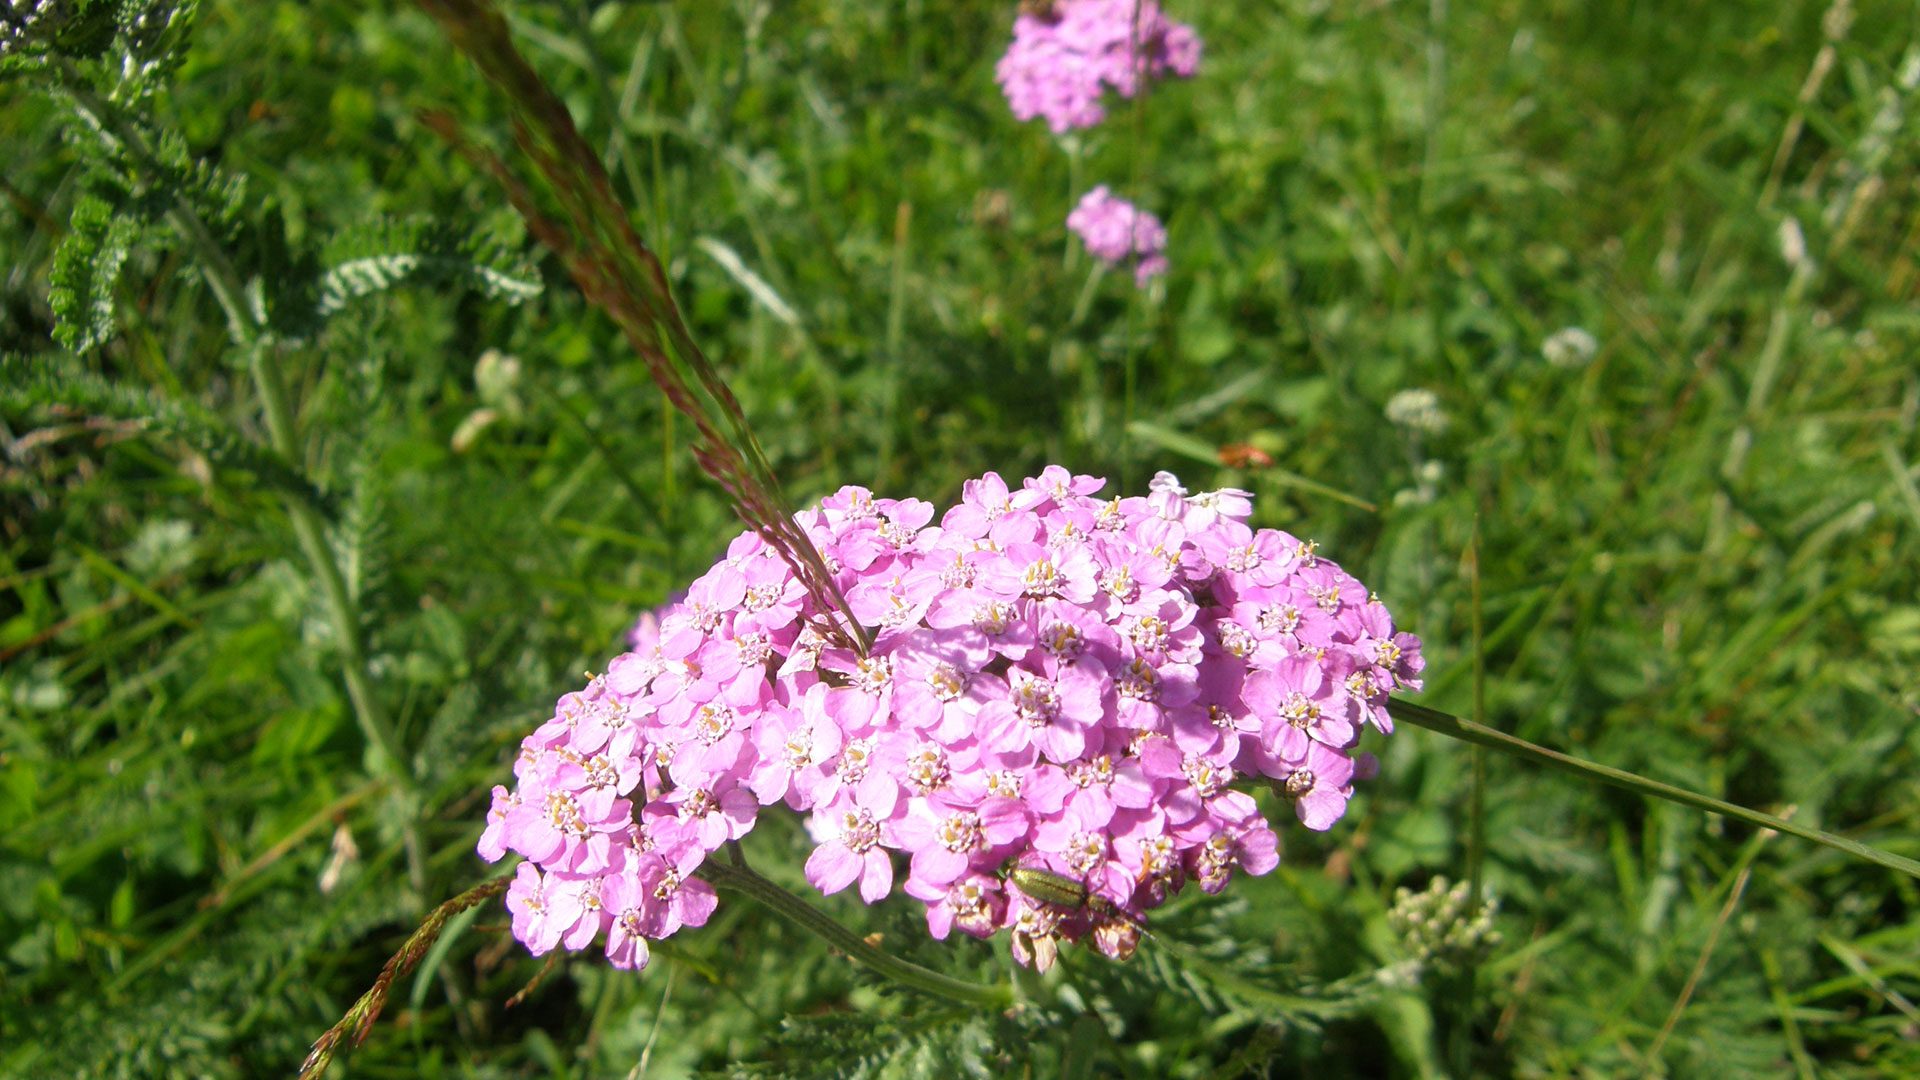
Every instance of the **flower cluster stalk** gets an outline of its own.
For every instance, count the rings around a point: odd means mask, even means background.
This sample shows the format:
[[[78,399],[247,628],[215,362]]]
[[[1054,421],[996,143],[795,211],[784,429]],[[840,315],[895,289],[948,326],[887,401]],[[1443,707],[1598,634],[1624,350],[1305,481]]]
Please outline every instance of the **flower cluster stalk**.
[[[980,1008],[1005,1008],[1013,1002],[1010,986],[981,984],[956,979],[905,960],[870,945],[865,939],[741,863],[730,864],[716,859],[705,864],[699,873],[719,890],[737,893],[759,904],[798,927],[817,936],[858,963],[910,989]]]
[[[1792,835],[1920,879],[1920,862],[1855,840],[1617,768],[1561,753],[1484,725],[1397,698],[1388,705],[1393,718],[1471,744],[1483,746],[1611,786],[1739,820],[1766,829]]]

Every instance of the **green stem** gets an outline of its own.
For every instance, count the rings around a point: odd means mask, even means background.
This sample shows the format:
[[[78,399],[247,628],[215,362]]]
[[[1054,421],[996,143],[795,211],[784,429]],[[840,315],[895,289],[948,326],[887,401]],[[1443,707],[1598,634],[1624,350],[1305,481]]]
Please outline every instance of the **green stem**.
[[[1485,844],[1485,746],[1475,746],[1472,751],[1472,768],[1469,807],[1469,840],[1467,858],[1469,889],[1469,910],[1477,910],[1480,902]],[[1469,555],[1469,567],[1471,598],[1471,635],[1473,646],[1473,669],[1472,715],[1474,723],[1485,726],[1485,654],[1479,547],[1479,523],[1476,515]]]
[[[328,614],[344,654],[343,670],[349,696],[364,733],[380,759],[376,770],[410,784],[400,744],[372,688],[357,611],[318,515],[304,503],[289,501],[288,511],[297,542],[320,583]],[[282,373],[264,343],[255,342],[248,360],[251,373],[263,405],[271,442],[284,457],[297,460],[299,448]]]
[[[297,543],[321,587],[329,620],[344,652],[343,676],[356,720],[374,753],[374,771],[406,799],[417,791],[396,734],[372,688],[357,610],[331,547],[326,540],[323,520],[311,505],[290,495],[284,500]],[[179,198],[164,216],[197,258],[203,278],[228,320],[231,339],[245,354],[263,409],[272,448],[289,462],[298,462],[302,455],[280,366],[274,362],[272,335],[247,304],[242,276],[189,202]],[[80,107],[91,113],[103,131],[110,132],[136,161],[151,172],[159,171],[143,134],[110,104],[102,101],[74,76],[65,87]],[[411,806],[403,836],[411,883],[417,892],[425,889],[424,859]]]
[[[1717,814],[1804,839],[1920,879],[1920,862],[1826,831],[1800,825],[1775,816],[1629,772],[1560,753],[1471,721],[1395,698],[1388,707],[1393,718],[1459,740],[1497,750],[1619,788]]]
[[[1450,1006],[1442,1010],[1447,1048],[1455,1076],[1472,1072],[1472,1021],[1474,1014],[1474,991],[1477,981],[1477,958],[1469,951],[1453,981],[1457,990],[1441,996]],[[1471,746],[1471,778],[1467,859],[1468,913],[1480,910],[1485,844],[1486,746]],[[1485,660],[1479,517],[1476,512],[1468,552],[1471,610],[1471,638],[1473,649],[1472,719],[1475,723],[1486,726]]]
[[[883,372],[878,477],[891,476],[898,433],[897,427],[905,360],[903,353],[905,328],[904,323],[908,272],[912,203],[903,199],[897,206],[890,278],[889,302],[885,328],[886,361],[882,367]]]
[[[855,961],[904,986],[964,1004],[987,1008],[1005,1008],[1013,1002],[1009,987],[974,983],[956,979],[893,956],[868,944],[860,936],[742,864],[733,866],[709,860],[701,869],[701,875],[718,888],[745,896],[799,927],[813,933]]]

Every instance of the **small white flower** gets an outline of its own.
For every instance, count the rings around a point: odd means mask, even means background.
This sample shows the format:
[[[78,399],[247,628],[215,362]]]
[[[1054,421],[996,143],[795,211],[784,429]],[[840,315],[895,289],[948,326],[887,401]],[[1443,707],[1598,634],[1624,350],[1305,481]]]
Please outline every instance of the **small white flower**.
[[[1781,221],[1778,232],[1778,240],[1782,258],[1791,269],[1799,269],[1807,258],[1807,251],[1805,235],[1797,219],[1788,217]]]
[[[1448,426],[1449,418],[1442,408],[1437,395],[1430,389],[1414,388],[1397,392],[1385,405],[1385,414],[1389,421],[1414,433],[1437,434]]]
[[[1582,327],[1569,326],[1555,332],[1542,342],[1541,351],[1547,362],[1555,367],[1566,369],[1578,368],[1589,362],[1597,352],[1598,344],[1593,335]]]

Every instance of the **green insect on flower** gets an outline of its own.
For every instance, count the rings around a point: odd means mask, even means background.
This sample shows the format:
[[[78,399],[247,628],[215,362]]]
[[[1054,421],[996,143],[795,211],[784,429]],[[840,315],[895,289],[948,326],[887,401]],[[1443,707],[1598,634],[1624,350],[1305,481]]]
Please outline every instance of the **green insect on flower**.
[[[1084,883],[1068,876],[1032,866],[1016,865],[1006,872],[1007,880],[1019,891],[1031,898],[1072,910],[1085,908],[1096,901],[1105,906],[1105,902],[1094,898]]]
[[[1125,910],[1105,897],[1091,891],[1083,881],[1061,873],[1027,865],[1015,865],[1005,872],[1006,880],[1026,896],[1068,910],[1087,910],[1107,921],[1119,920],[1145,929],[1140,917]]]

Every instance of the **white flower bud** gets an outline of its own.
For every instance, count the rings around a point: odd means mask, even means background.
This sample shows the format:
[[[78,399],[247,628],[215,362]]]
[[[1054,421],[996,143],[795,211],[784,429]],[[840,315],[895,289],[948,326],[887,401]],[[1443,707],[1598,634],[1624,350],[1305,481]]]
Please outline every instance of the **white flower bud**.
[[[1554,332],[1541,345],[1542,356],[1553,366],[1564,369],[1578,368],[1589,362],[1597,352],[1598,344],[1593,335],[1582,327],[1570,326]]]

